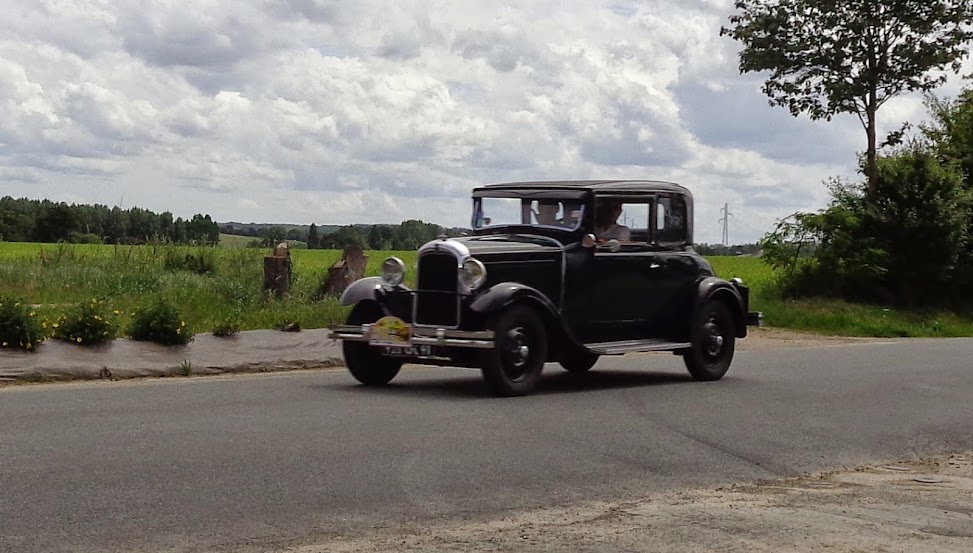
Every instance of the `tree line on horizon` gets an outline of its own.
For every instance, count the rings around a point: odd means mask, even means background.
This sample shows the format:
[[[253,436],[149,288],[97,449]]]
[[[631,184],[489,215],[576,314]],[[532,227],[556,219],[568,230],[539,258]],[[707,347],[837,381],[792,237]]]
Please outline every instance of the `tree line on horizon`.
[[[167,211],[160,214],[138,207],[123,209],[117,206],[110,208],[104,205],[72,204],[50,201],[6,196],[0,199],[0,241],[15,242],[114,244],[143,244],[153,242],[180,244],[217,245],[219,241],[219,225],[207,214],[195,214],[191,219],[185,220]]]
[[[293,226],[289,228],[282,225],[230,224],[219,225],[223,233],[250,237],[254,239],[250,245],[254,247],[269,247],[286,240],[305,243],[308,249],[342,249],[351,246],[374,250],[413,250],[425,243],[443,235],[452,237],[462,235],[468,229],[447,228],[420,220],[407,220],[397,224],[358,224],[335,227],[329,226],[320,227],[314,223],[307,226]]]

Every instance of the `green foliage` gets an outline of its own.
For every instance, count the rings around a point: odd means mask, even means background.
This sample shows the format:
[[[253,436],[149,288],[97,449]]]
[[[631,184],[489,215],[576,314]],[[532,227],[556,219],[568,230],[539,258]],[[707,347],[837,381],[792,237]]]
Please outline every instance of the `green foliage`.
[[[38,320],[61,315],[56,305],[89,301],[93,297],[111,297],[112,304],[121,311],[121,326],[128,328],[134,311],[158,295],[179,306],[188,328],[214,329],[227,320],[239,320],[240,330],[280,328],[286,322],[299,321],[304,329],[322,328],[343,321],[349,310],[330,297],[312,303],[311,298],[321,275],[341,257],[341,250],[292,250],[295,274],[301,277],[284,300],[267,301],[261,292],[263,251],[197,248],[214,254],[217,272],[201,276],[185,271],[170,272],[164,269],[165,252],[173,246],[47,245],[23,243],[0,243],[0,295],[31,298],[30,303],[42,305],[36,308]],[[781,271],[775,271],[756,257],[708,257],[720,277],[741,277],[751,289],[751,309],[765,311],[769,326],[799,328],[837,334],[864,335],[956,336],[973,335],[973,319],[942,312],[885,310],[881,307],[851,304],[839,299],[782,299],[776,284]],[[409,268],[405,284],[415,287],[416,251],[370,251],[366,276],[377,276],[380,262],[391,254],[401,258]]]
[[[191,376],[193,372],[193,366],[190,360],[185,360],[180,363],[179,371],[182,376]]]
[[[784,221],[763,240],[765,262],[780,273],[784,295],[798,296],[821,295],[910,306],[949,301],[958,293],[952,286],[968,279],[960,264],[970,244],[970,221],[973,214],[973,197],[963,188],[961,175],[954,166],[942,164],[932,155],[918,147],[877,160],[877,194],[869,197],[862,186],[836,182],[831,187],[832,201],[828,208],[816,213],[797,213]],[[814,245],[813,256],[801,257],[801,250]]]
[[[924,136],[931,144],[938,157],[942,160],[953,160],[958,162],[963,173],[966,187],[973,190],[973,89],[967,88],[954,100],[946,100],[931,96],[927,97],[926,105],[934,120],[929,124],[921,126]]]
[[[0,349],[20,349],[28,351],[35,351],[37,346],[46,339],[46,334],[43,323],[37,318],[37,312],[21,300],[4,294],[0,294]]]
[[[145,244],[153,242],[166,242],[186,244],[216,245],[219,241],[219,226],[207,215],[197,214],[188,222],[179,218],[174,221],[170,212],[159,214],[137,207],[123,210],[116,206],[110,209],[103,205],[81,205],[23,198],[17,199],[7,196],[0,199],[0,240],[13,241],[54,243],[63,241],[77,243]]]
[[[240,315],[234,312],[231,312],[213,327],[212,334],[218,337],[231,337],[237,335],[241,328]]]
[[[763,89],[773,105],[786,107],[795,116],[805,112],[813,119],[829,119],[836,114],[853,113],[858,115],[868,134],[867,169],[870,193],[875,189],[876,111],[889,99],[907,91],[929,91],[945,81],[947,68],[957,73],[968,52],[965,45],[973,36],[969,23],[973,16],[973,4],[968,0],[901,0],[877,2],[866,0],[736,0],[735,7],[739,11],[730,17],[731,28],[722,28],[721,35],[728,35],[743,44],[739,66],[741,72],[770,72]]]
[[[165,254],[164,267],[171,271],[188,271],[196,274],[203,275],[215,272],[215,254],[211,251],[194,251],[190,250],[180,251],[169,249]]]
[[[60,318],[52,325],[54,338],[84,346],[95,345],[112,341],[117,337],[120,326],[119,319],[120,312],[97,300],[93,299],[81,303]]]
[[[136,309],[128,329],[128,333],[134,340],[155,342],[164,345],[184,345],[193,340],[193,335],[186,324],[177,308],[164,300],[160,300],[147,307]]]

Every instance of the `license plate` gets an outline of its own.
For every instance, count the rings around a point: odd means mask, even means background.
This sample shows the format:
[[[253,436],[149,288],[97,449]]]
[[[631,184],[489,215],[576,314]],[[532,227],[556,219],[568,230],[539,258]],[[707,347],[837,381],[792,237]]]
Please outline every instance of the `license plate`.
[[[407,346],[411,344],[411,340],[412,330],[411,326],[398,317],[391,316],[387,316],[380,319],[370,326],[369,339],[369,343],[373,345],[388,346]]]
[[[396,357],[410,357],[427,356],[431,355],[431,347],[427,345],[420,345],[416,346],[382,346],[381,350],[384,355]]]

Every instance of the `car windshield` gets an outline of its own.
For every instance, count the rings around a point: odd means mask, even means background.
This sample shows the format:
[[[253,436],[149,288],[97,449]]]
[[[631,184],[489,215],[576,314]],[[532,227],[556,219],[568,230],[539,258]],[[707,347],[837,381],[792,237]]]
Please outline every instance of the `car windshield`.
[[[579,199],[543,199],[483,197],[477,199],[474,208],[474,216],[473,227],[477,229],[515,225],[529,225],[570,230],[578,229],[584,214],[584,204]]]

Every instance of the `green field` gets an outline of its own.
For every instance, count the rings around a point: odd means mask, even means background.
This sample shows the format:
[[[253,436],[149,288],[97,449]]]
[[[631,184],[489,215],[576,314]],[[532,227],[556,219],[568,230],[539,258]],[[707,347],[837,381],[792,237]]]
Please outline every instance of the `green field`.
[[[193,332],[208,332],[229,318],[236,319],[244,330],[278,327],[296,321],[304,328],[321,328],[342,320],[347,311],[332,298],[314,302],[311,298],[329,268],[342,254],[333,250],[291,250],[295,277],[292,293],[283,300],[268,299],[262,292],[262,258],[270,251],[263,248],[200,248],[156,245],[132,246],[0,243],[0,294],[17,296],[36,306],[39,315],[54,318],[64,313],[76,302],[100,297],[123,312],[123,325],[134,309],[162,297],[178,305]],[[767,325],[837,334],[872,336],[973,336],[973,319],[945,313],[905,313],[877,306],[863,306],[835,300],[783,300],[773,291],[774,273],[754,257],[709,257],[717,273],[724,278],[739,276],[751,287],[751,309],[765,311]],[[214,263],[214,272],[202,275],[166,267],[166,258],[198,254]],[[394,252],[411,268],[415,263],[415,252],[369,251],[368,275],[376,275],[381,260]]]

